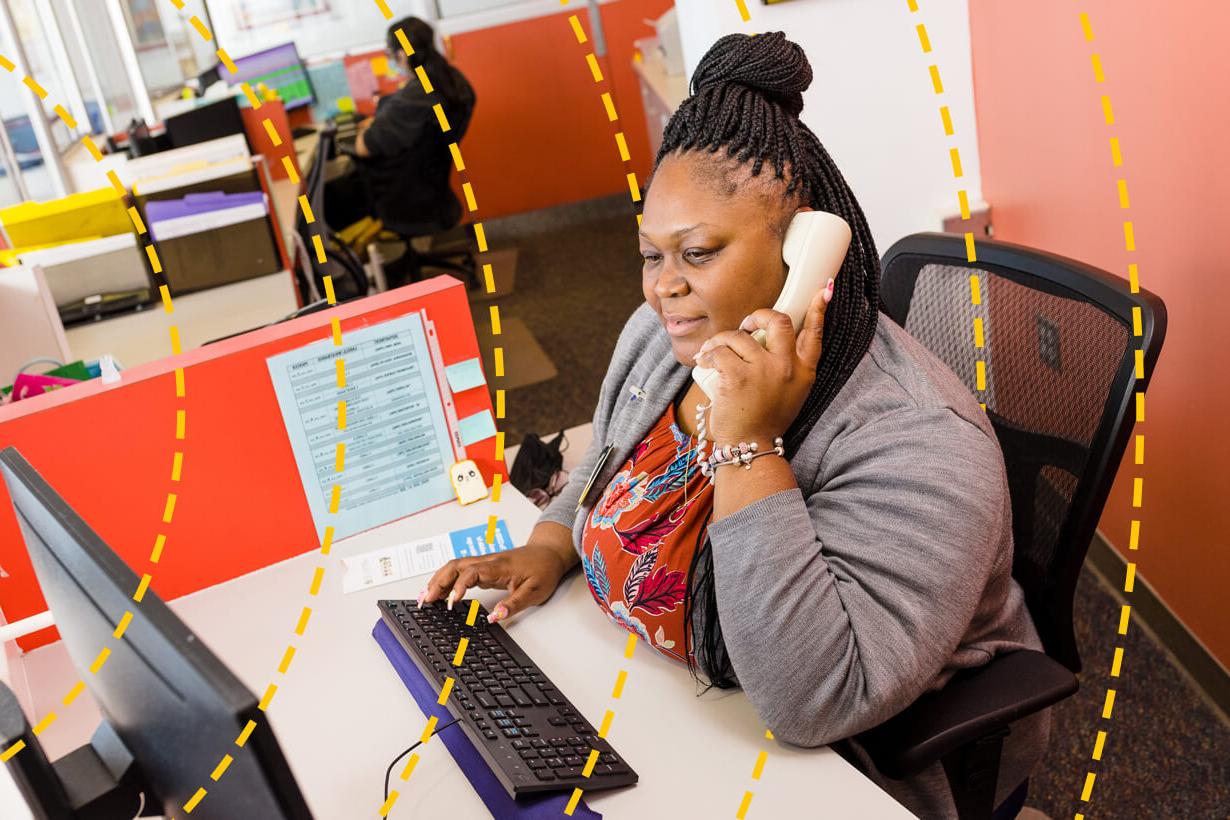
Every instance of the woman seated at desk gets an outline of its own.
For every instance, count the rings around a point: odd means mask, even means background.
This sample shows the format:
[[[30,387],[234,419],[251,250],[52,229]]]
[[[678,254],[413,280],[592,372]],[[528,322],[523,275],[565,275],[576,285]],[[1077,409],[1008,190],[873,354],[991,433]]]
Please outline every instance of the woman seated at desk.
[[[506,553],[453,561],[434,575],[419,601],[458,600],[471,586],[509,590],[490,616],[493,622],[548,599],[566,572],[580,562],[597,604],[618,624],[718,688],[741,687],[778,740],[805,746],[837,743],[880,724],[963,669],[982,665],[997,653],[1041,645],[1012,572],[1011,510],[1003,460],[993,429],[973,396],[949,369],[878,310],[878,254],[858,202],[817,138],[799,119],[812,69],[799,47],[776,34],[725,36],[702,60],[692,81],[694,93],[669,122],[646,198],[640,235],[645,300],[621,333],[594,412],[594,444],[523,546]],[[817,294],[797,337],[789,318],[770,309],[784,283],[783,235],[796,212],[815,209],[837,214],[851,226],[854,238],[838,276]],[[877,782],[921,817],[956,816],[950,791],[939,763],[908,781],[887,781],[852,739],[839,746]],[[1024,780],[1045,749],[1049,713],[1017,723],[1004,745],[997,802],[1022,800]],[[696,362],[720,372],[705,429],[710,448],[755,441],[764,457],[715,468],[711,480],[697,467],[697,408],[709,402],[690,376]],[[767,350],[745,331],[767,330]],[[582,494],[596,467],[599,481]]]
[[[385,40],[390,62],[402,76],[410,78],[397,92],[381,99],[374,117],[361,121],[353,152],[359,162],[351,172],[326,184],[326,207],[330,224],[340,230],[367,216],[379,218],[387,229],[408,237],[451,229],[462,217],[461,205],[449,184],[454,161],[447,144],[460,141],[470,123],[476,103],[475,92],[465,76],[436,49],[434,31],[428,23],[416,17],[407,17],[389,26]],[[436,93],[429,94],[415,75],[409,56],[400,43],[398,32],[404,35]],[[447,136],[440,128],[435,108],[439,107],[451,125]]]

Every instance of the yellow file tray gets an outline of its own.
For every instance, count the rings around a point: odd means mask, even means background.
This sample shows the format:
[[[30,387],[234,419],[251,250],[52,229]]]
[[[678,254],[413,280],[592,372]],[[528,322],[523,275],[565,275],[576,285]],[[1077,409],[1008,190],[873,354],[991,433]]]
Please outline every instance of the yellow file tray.
[[[112,235],[132,231],[133,227],[122,199],[113,188],[109,187],[45,202],[26,202],[0,210],[0,223],[12,247],[44,246],[91,237]]]

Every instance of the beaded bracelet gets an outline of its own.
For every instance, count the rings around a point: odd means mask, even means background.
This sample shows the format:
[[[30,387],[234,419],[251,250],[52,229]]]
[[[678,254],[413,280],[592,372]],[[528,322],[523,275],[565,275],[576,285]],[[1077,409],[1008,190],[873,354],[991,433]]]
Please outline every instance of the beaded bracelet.
[[[713,454],[700,465],[702,473],[708,477],[720,466],[741,464],[745,469],[751,469],[750,462],[758,458],[769,455],[776,455],[784,457],[785,453],[783,439],[778,437],[774,439],[773,449],[760,452],[758,442],[740,442],[736,445],[728,445],[719,448],[715,448]]]
[[[749,443],[741,442],[737,445],[715,448],[712,455],[706,455],[707,436],[706,413],[713,406],[710,404],[697,404],[696,420],[698,433],[695,460],[703,476],[712,482],[713,475],[717,467],[732,464],[742,464],[745,469],[751,469],[750,462],[756,458],[768,455],[785,456],[784,443],[781,437],[774,438],[774,449],[758,453],[759,445],[755,442]]]

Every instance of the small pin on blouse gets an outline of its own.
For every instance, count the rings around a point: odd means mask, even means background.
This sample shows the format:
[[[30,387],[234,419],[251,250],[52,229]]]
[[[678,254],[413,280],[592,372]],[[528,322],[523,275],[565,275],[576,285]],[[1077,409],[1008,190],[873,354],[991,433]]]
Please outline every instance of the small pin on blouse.
[[[631,401],[644,400],[647,398],[646,393],[640,388],[636,386],[630,386],[630,392],[632,395]]]

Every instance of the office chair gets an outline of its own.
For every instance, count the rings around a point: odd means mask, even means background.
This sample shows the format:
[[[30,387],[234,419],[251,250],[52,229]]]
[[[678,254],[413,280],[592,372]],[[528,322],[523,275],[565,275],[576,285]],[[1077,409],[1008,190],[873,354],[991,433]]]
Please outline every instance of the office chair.
[[[468,249],[448,252],[421,252],[414,248],[412,241],[416,237],[435,236],[446,232],[438,223],[432,223],[392,232],[404,246],[406,252],[389,266],[391,270],[396,270],[407,282],[419,281],[426,277],[425,268],[440,268],[460,274],[468,289],[474,290],[479,287],[477,271],[477,257],[473,250]],[[467,233],[467,241],[477,242],[471,228]]]
[[[304,191],[315,219],[314,225],[309,225],[301,208],[297,213],[295,226],[297,255],[301,261],[295,272],[304,303],[314,303],[325,296],[324,277],[331,276],[337,302],[368,295],[369,285],[366,272],[361,262],[344,242],[340,242],[329,224],[326,211],[325,188],[328,158],[333,154],[337,128],[331,124],[323,130],[310,168],[304,179]],[[325,252],[325,262],[319,262],[312,236],[319,233]]]
[[[439,268],[460,274],[469,289],[475,289],[479,286],[476,255],[469,248],[444,252],[421,252],[414,247],[413,239],[423,237],[437,237],[459,226],[462,210],[449,183],[450,169],[446,167],[442,178],[437,174],[426,175],[424,180],[450,207],[434,219],[418,223],[385,224],[373,215],[340,229],[338,237],[354,254],[361,254],[363,248],[369,248],[372,240],[401,244],[404,252],[386,266],[384,272],[394,287],[426,278],[426,268]],[[348,140],[341,138],[342,131],[339,125],[337,148],[338,155],[350,157],[356,163],[363,162],[355,151],[353,131]],[[470,243],[477,243],[477,238],[471,225],[463,225]],[[462,134],[468,121],[468,117],[456,128]]]
[[[1072,624],[1073,599],[1079,572],[1132,430],[1136,393],[1145,391],[1164,341],[1167,313],[1160,298],[1144,290],[1132,295],[1126,282],[1075,260],[1003,242],[978,242],[976,263],[968,263],[963,236],[919,233],[896,242],[884,256],[881,293],[884,312],[943,361],[983,400],[1003,451],[1011,499],[1015,552],[1012,572],[1021,587],[1046,652],[1024,650],[1000,655],[985,666],[958,674],[942,690],[926,694],[897,716],[857,738],[880,771],[890,778],[905,778],[941,761],[961,819],[992,817],[1003,741],[1014,722],[1070,697],[1077,689],[1081,663]],[[983,319],[984,347],[974,348],[974,317]],[[978,360],[985,360],[985,391],[976,391]],[[970,279],[979,278],[981,303],[974,307]],[[1137,351],[1143,351],[1143,378],[1135,374]]]

